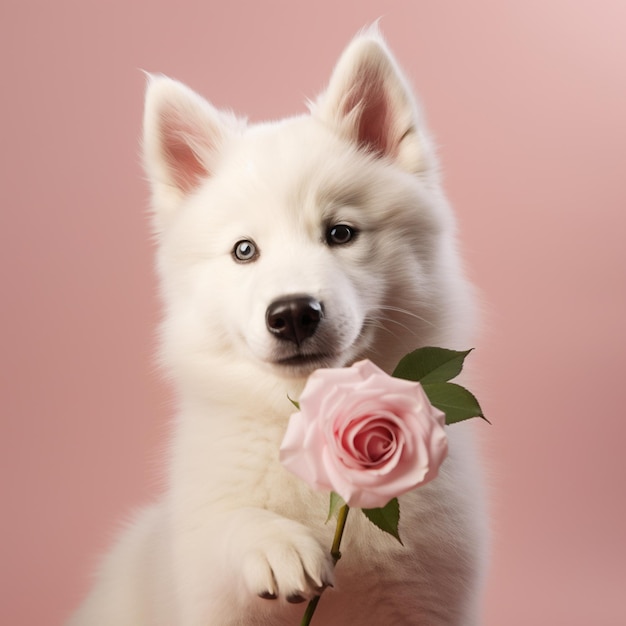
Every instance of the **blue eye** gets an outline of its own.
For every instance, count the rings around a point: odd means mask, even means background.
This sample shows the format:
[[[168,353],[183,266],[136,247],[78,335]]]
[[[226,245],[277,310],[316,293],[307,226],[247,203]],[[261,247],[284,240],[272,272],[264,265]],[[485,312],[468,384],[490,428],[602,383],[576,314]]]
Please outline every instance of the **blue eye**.
[[[326,235],[326,240],[327,244],[333,246],[344,245],[354,240],[358,233],[358,231],[354,228],[345,224],[337,224],[328,228]]]
[[[255,243],[250,240],[240,240],[235,245],[232,253],[235,259],[236,260],[243,263],[253,261],[258,257],[259,253]]]

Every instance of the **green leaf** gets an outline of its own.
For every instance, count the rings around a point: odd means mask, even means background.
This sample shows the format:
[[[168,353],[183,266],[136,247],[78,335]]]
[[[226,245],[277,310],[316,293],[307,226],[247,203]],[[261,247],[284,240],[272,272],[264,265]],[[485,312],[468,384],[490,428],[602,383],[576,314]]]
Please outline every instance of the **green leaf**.
[[[400,511],[398,499],[394,498],[385,507],[370,509],[362,509],[362,511],[369,520],[380,529],[396,538],[402,544],[399,534],[398,526],[399,526]]]
[[[454,378],[461,372],[465,358],[473,350],[459,351],[433,347],[423,347],[410,353],[401,359],[393,373],[394,377],[425,383],[444,383]]]
[[[338,513],[340,508],[346,503],[336,492],[331,492],[330,497],[330,503],[328,515],[326,522],[327,523],[334,517],[336,517]]]
[[[287,395],[288,400],[289,400],[294,407],[298,410],[300,410],[300,406],[298,402],[294,400]]]
[[[446,424],[451,424],[475,417],[481,417],[487,421],[477,400],[473,394],[463,387],[455,383],[443,382],[431,383],[423,384],[423,388],[429,399],[432,405],[444,412],[446,416]]]

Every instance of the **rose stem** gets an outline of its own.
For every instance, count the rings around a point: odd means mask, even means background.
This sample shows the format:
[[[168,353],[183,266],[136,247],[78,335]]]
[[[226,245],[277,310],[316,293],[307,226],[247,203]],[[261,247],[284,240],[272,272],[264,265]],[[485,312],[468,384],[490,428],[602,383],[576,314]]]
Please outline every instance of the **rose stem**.
[[[318,595],[312,598],[308,604],[302,619],[300,626],[309,626],[310,623],[316,608],[321,596]]]
[[[331,549],[331,555],[333,560],[333,564],[336,564],[341,557],[340,546],[349,510],[349,506],[345,503],[340,509],[338,513],[337,525],[333,542]]]
[[[336,529],[331,549],[331,555],[334,566],[341,557],[340,546],[349,510],[349,506],[345,503],[339,510]],[[310,601],[303,616],[300,626],[309,626],[318,603],[321,597],[321,593],[310,600]]]

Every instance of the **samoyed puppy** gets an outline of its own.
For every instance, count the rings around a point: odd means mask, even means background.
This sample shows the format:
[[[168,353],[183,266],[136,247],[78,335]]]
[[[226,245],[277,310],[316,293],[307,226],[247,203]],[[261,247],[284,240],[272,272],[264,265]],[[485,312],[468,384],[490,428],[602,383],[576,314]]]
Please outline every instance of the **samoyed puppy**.
[[[372,28],[356,37],[341,55],[325,92],[309,105],[310,113],[277,122],[249,125],[244,120],[217,109],[187,87],[166,77],[150,76],[146,95],[143,144],[145,167],[151,185],[153,218],[164,311],[159,355],[177,390],[177,409],[167,463],[167,487],[160,501],[138,514],[101,565],[94,588],[68,624],[78,626],[294,626],[299,623],[307,600],[325,590],[313,621],[322,626],[478,626],[486,540],[481,485],[468,425],[449,427],[449,456],[435,481],[401,498],[400,544],[356,511],[349,518],[342,546],[343,558],[334,569],[329,554],[335,523],[326,523],[329,495],[316,493],[280,465],[277,454],[293,407],[310,373],[320,367],[342,367],[367,357],[389,373],[404,354],[422,345],[471,348],[472,296],[457,255],[454,218],[442,192],[436,159],[421,113],[405,79],[379,33]]]

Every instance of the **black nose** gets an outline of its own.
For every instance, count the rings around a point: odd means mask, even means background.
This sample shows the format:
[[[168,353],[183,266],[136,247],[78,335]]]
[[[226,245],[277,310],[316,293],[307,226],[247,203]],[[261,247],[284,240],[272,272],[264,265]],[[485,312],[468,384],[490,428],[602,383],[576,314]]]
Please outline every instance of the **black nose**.
[[[322,304],[317,300],[308,296],[294,296],[275,300],[268,308],[266,314],[266,324],[269,331],[278,338],[294,342],[299,346],[304,340],[310,337],[315,333],[323,314]]]

